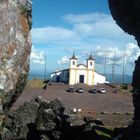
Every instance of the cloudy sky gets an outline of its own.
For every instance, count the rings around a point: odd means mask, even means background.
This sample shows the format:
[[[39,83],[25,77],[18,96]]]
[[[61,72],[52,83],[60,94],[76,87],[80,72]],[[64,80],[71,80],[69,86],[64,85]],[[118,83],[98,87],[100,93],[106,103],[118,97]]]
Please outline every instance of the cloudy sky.
[[[115,72],[121,74],[122,70],[123,62],[125,63],[125,73],[131,75],[134,68],[134,62],[138,56],[140,52],[136,42],[133,36],[131,36],[121,30],[112,18],[109,10],[107,0],[45,0],[37,1],[39,0],[33,0],[33,19],[32,38],[33,44],[31,58],[31,71],[44,71],[45,54],[46,55],[47,69],[48,72],[52,72],[58,69],[68,68],[69,64],[69,59],[74,51],[79,60],[79,63],[86,63],[85,59],[86,60],[89,54],[92,54],[95,59],[95,70],[104,73],[105,59],[106,58],[107,73],[111,73],[112,69],[112,65],[115,60]]]

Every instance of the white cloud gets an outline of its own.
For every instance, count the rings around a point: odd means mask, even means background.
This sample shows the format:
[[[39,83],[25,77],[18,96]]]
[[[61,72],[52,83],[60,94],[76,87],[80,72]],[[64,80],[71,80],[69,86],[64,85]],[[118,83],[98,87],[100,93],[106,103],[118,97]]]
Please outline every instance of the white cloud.
[[[96,52],[92,52],[93,56],[97,57],[96,58],[96,63],[99,64],[104,64],[105,60],[105,54],[106,56],[107,64],[113,64],[115,59],[115,64],[118,65],[122,65],[123,61],[124,61],[132,66],[134,65],[134,61],[137,59],[140,54],[140,51],[138,46],[134,43],[129,43],[127,44],[126,44],[124,49],[123,50],[116,47],[108,47],[105,49],[104,49],[101,47],[97,47],[95,51]]]
[[[44,52],[37,49],[36,50],[34,46],[32,46],[32,49],[30,58],[32,63],[37,64],[45,64],[45,56]]]
[[[100,40],[104,41],[107,40],[111,42],[112,40],[115,42],[118,40],[122,42],[126,40],[129,40],[133,38],[131,36],[126,34],[115,22],[111,16],[112,15],[97,13],[90,13],[88,14],[80,14],[76,15],[72,14],[65,15],[64,18],[67,22],[72,24],[72,26],[71,28],[67,28],[61,27],[50,26],[39,28],[33,28],[32,30],[33,42],[36,43],[43,43],[50,44],[48,43],[54,44],[58,44],[63,45],[64,49],[66,46],[64,45],[68,44],[67,45],[71,44],[71,47],[74,46],[80,47],[78,46],[82,43],[89,43],[94,40]]]
[[[97,37],[100,39],[102,38],[107,39],[105,38],[112,40],[112,39],[116,40],[124,38],[128,39],[129,37],[130,39],[130,35],[127,34],[118,26],[110,15],[104,15],[102,19],[102,13],[100,18],[100,14],[98,14],[98,19],[91,20],[90,23],[87,19],[88,22],[78,22],[74,24],[74,31],[80,36],[85,38],[92,37],[93,40],[96,36]],[[78,20],[76,17],[75,15],[75,18],[73,14],[73,17]],[[96,13],[95,16],[97,16]]]
[[[70,62],[71,55],[70,57],[66,56],[62,56],[64,57],[60,57],[62,58],[57,61],[59,65],[60,64],[69,64]],[[78,59],[78,61],[79,63],[79,59],[82,57],[79,55],[74,56]]]
[[[102,47],[98,46],[94,49],[95,50],[91,52],[86,50],[84,51],[79,51],[79,54],[78,52],[76,56],[78,59],[78,61],[80,61],[85,64],[86,63],[85,59],[86,60],[90,54],[91,53],[95,59],[95,63],[98,65],[104,65],[105,61],[105,54],[106,56],[106,61],[107,65],[112,65],[114,62],[115,59],[115,65],[118,66],[122,65],[124,60],[126,65],[126,63],[132,66],[134,66],[134,62],[138,57],[140,55],[140,51],[138,46],[136,45],[138,44],[132,43],[127,43],[124,48],[125,49],[120,49],[116,47],[107,47],[103,49]],[[61,57],[58,61],[57,60],[58,64],[69,64],[69,58],[71,57],[65,56]]]
[[[52,42],[50,43],[61,41],[72,41],[74,39],[78,39],[79,37],[71,30],[59,27],[46,27],[42,28],[33,28],[32,30],[32,34],[34,42],[39,43],[48,43]]]
[[[126,50],[125,54],[127,59],[126,62],[127,60],[129,64],[134,65],[134,61],[138,58],[139,55],[140,57],[140,50],[138,46],[136,44],[132,43],[128,43],[126,46]]]
[[[91,52],[96,52],[96,56],[95,54],[97,64],[104,64],[105,53],[100,51],[108,50],[109,51],[107,55],[107,62],[108,64],[112,64],[114,60],[114,52],[115,50],[115,55],[116,65],[121,65],[123,61],[124,55],[126,55],[126,59],[128,64],[130,65],[134,65],[134,61],[138,57],[139,53],[139,49],[136,44],[134,37],[127,34],[118,26],[112,18],[111,15],[99,13],[89,13],[85,14],[68,14],[63,17],[67,25],[65,26],[50,26],[39,28],[33,28],[32,31],[33,44],[47,46],[48,52],[53,54],[54,51],[56,51],[57,62],[59,64],[65,64],[69,63],[69,59],[67,56],[71,54],[72,54],[73,50],[76,54],[80,54],[81,58],[85,56],[86,59],[88,55]],[[33,59],[32,62],[37,63],[43,64],[45,59],[41,57],[43,54],[38,55],[39,52],[33,50],[32,55]],[[125,44],[127,44],[125,54],[124,53]],[[59,59],[60,55],[61,53],[62,58]],[[129,43],[129,42],[133,42],[134,43]],[[58,51],[59,55],[57,55]],[[85,55],[83,54],[86,53]]]
[[[105,20],[109,17],[107,14],[97,13],[88,13],[86,14],[78,14],[76,15],[72,14],[68,14],[64,16],[64,18],[67,22],[68,21],[73,24],[74,22],[74,24],[81,23],[96,22],[102,20],[100,19]]]
[[[67,56],[63,56],[63,58],[62,56],[60,60],[58,60],[58,64],[68,64],[69,62],[69,57]]]

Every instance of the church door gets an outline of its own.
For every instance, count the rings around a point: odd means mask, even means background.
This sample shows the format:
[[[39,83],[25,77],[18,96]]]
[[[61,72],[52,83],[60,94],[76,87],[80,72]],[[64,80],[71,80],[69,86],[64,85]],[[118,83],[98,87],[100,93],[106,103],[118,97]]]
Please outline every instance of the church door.
[[[84,75],[80,75],[79,78],[80,83],[84,83]]]

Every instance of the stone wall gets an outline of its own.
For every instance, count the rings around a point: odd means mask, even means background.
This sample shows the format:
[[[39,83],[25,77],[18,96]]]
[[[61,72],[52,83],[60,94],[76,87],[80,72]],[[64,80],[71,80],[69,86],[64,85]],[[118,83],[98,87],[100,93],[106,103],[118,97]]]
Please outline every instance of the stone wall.
[[[29,65],[30,58],[31,44],[31,36],[30,32],[31,26],[31,9],[32,11],[31,2],[28,2],[28,0],[0,0],[0,105],[1,103],[0,108],[2,108],[6,111],[20,94],[22,91],[26,83],[27,75],[28,77]]]

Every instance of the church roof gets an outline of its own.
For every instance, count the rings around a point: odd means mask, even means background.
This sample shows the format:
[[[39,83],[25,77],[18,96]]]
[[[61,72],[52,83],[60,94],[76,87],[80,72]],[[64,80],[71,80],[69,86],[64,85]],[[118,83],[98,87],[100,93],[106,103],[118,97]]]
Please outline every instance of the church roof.
[[[85,67],[87,66],[83,64],[78,64],[77,67],[81,66],[81,65]]]
[[[96,73],[105,77],[105,75],[99,72],[95,71],[93,72]]]
[[[77,59],[75,56],[74,52],[73,51],[73,56],[69,59]]]
[[[91,54],[90,55],[88,59],[89,60],[95,60]]]
[[[70,70],[68,69],[64,69],[62,70],[55,70],[57,71],[50,73],[53,74],[61,72],[68,71]]]

